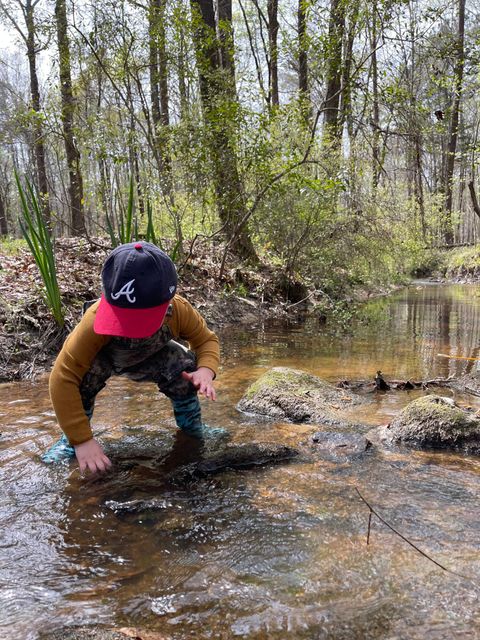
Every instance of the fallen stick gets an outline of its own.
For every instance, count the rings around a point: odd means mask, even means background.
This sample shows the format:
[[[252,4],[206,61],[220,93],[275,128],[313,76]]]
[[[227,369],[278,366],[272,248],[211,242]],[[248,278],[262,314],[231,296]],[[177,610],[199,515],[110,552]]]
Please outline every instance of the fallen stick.
[[[367,545],[369,544],[371,529],[371,518],[373,513],[383,524],[419,553],[427,559],[443,570],[447,572],[472,582],[477,587],[476,581],[469,577],[452,570],[446,567],[434,559],[418,547],[385,520],[370,504],[362,495],[356,486],[355,489],[361,499],[369,509],[370,512],[369,517],[367,539]]]

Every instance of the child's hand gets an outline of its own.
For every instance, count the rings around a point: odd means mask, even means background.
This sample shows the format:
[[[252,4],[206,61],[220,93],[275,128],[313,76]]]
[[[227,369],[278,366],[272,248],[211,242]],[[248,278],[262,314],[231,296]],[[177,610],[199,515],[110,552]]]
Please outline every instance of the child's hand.
[[[97,472],[104,473],[112,464],[100,445],[94,438],[93,438],[85,442],[74,446],[77,459],[79,464],[81,474],[88,468],[90,472],[94,473]]]
[[[191,373],[185,372],[187,371],[182,372],[182,377],[192,383],[199,393],[212,400],[216,401],[216,393],[213,384],[214,372],[210,369],[206,367],[199,367],[197,370]]]

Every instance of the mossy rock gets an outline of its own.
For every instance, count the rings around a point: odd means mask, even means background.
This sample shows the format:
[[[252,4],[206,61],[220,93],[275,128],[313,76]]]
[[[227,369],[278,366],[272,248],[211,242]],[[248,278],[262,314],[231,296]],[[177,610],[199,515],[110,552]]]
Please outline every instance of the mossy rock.
[[[394,444],[401,444],[421,448],[431,448],[459,450],[471,454],[480,454],[480,418],[474,413],[463,409],[454,403],[451,399],[433,395],[429,395],[415,400],[408,404],[388,426],[373,430],[367,434],[367,438]]]
[[[338,388],[304,371],[281,367],[276,367],[268,371],[249,387],[237,406],[240,411],[280,421],[287,421],[295,423],[309,423],[314,424],[321,423],[333,425],[344,424],[343,412],[355,405],[364,402],[363,398],[357,395]]]

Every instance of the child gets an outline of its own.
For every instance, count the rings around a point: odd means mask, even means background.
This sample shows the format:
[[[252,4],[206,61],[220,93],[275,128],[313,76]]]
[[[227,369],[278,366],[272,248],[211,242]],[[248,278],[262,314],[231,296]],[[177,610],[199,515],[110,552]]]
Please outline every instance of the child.
[[[219,344],[217,336],[209,330],[203,318],[185,299],[176,294],[177,276],[175,266],[169,257],[152,243],[136,242],[122,245],[113,250],[106,260],[102,272],[103,293],[101,299],[88,308],[80,322],[68,337],[54,365],[50,378],[50,395],[57,418],[64,435],[41,459],[46,462],[55,462],[63,458],[76,456],[82,473],[85,469],[102,472],[111,467],[111,462],[93,436],[90,424],[96,395],[105,385],[111,375],[121,375],[137,381],[153,381],[171,401],[177,425],[187,434],[202,438],[204,431],[197,391],[212,400],[217,400],[213,383],[219,363]],[[180,338],[188,341],[193,351],[189,350],[173,338]]]

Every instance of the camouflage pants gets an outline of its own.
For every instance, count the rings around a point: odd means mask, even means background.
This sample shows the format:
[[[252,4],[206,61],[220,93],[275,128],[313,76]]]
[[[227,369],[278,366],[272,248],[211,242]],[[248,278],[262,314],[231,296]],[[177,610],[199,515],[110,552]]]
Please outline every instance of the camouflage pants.
[[[90,418],[92,414],[96,396],[106,385],[108,379],[112,376],[124,376],[132,380],[142,382],[146,381],[156,383],[160,391],[173,401],[196,397],[196,388],[181,376],[182,371],[192,372],[196,370],[196,355],[181,344],[172,339],[170,329],[165,325],[151,338],[139,339],[113,338],[111,342],[98,353],[89,370],[85,375],[80,385],[80,392],[85,412]]]

